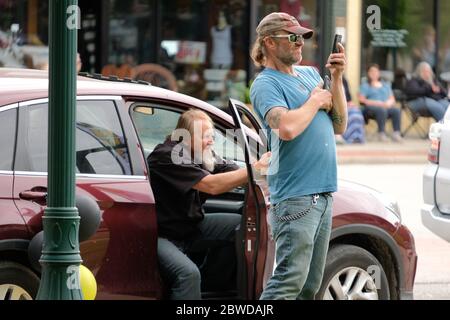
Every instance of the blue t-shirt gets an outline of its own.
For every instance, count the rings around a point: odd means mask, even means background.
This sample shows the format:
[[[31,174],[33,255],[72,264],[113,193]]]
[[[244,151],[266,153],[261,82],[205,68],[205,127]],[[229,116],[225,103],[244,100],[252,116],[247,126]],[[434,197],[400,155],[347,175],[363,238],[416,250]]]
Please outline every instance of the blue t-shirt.
[[[382,81],[382,86],[378,88],[372,86],[368,83],[363,83],[360,88],[360,95],[364,96],[365,97],[369,100],[381,101],[386,102],[393,93],[390,84],[383,82]]]
[[[284,107],[290,110],[297,109],[304,105],[309,98],[312,91],[322,80],[315,68],[302,66],[294,68],[298,76],[293,76],[268,68],[264,69],[254,81],[250,91],[250,96],[254,109],[264,125],[267,132],[272,153],[272,158],[269,170],[268,181],[272,205],[290,198],[320,193],[337,191],[337,177],[336,148],[333,128],[331,119],[325,111],[320,110],[303,133],[291,141],[283,141],[272,131],[265,120],[267,114],[273,107]]]

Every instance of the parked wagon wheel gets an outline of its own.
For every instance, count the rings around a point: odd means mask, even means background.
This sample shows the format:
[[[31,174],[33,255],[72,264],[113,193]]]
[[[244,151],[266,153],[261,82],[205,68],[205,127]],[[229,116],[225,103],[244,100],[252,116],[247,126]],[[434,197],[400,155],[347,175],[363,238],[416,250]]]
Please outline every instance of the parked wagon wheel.
[[[141,80],[146,81],[152,84],[152,85],[168,89],[174,91],[178,91],[177,82],[176,84],[176,79],[172,72],[166,68],[160,65],[154,64],[142,64],[135,67],[133,71],[134,71],[134,80]]]

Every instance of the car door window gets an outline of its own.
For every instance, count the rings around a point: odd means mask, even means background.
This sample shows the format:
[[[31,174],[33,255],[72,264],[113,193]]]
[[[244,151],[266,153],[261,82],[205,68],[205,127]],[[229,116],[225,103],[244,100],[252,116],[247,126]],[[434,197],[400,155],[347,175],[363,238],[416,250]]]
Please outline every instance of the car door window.
[[[136,103],[131,112],[133,121],[144,149],[145,159],[152,152],[157,145],[165,141],[175,128],[176,128],[181,112],[177,111],[158,108],[144,107],[148,112],[142,112],[142,107]],[[214,151],[221,157],[228,160],[233,160],[241,163],[245,161],[245,160],[242,148],[238,145],[232,128],[229,135],[215,127],[215,136]]]
[[[128,150],[120,121],[113,101],[78,101],[77,106],[76,145],[76,173],[93,174],[122,175],[131,175],[131,168]],[[39,104],[27,108],[25,141],[24,140],[25,153],[29,159],[28,164],[29,168],[22,168],[21,170],[28,171],[43,172],[47,172],[47,164],[48,104]]]
[[[80,173],[108,174],[117,175],[131,175],[131,169],[129,155],[124,134],[122,128],[114,103],[110,101],[82,101],[77,103],[77,167]]]
[[[2,146],[2,150],[0,153],[0,170],[8,171],[12,171],[13,156],[14,152],[16,129],[16,119],[17,109],[12,109],[6,111],[0,112],[0,145]]]
[[[229,129],[223,132],[217,128],[215,130],[215,137],[214,150],[217,154],[224,159],[228,160],[232,160],[236,162],[240,165],[245,163],[245,159],[242,147],[238,143],[235,133],[234,129]]]
[[[140,112],[140,105],[135,105],[131,112],[132,119],[144,150],[145,159],[151,153],[158,144],[163,143],[168,135],[175,129],[181,113],[176,111],[149,107],[144,107],[147,109],[152,111],[150,112]]]

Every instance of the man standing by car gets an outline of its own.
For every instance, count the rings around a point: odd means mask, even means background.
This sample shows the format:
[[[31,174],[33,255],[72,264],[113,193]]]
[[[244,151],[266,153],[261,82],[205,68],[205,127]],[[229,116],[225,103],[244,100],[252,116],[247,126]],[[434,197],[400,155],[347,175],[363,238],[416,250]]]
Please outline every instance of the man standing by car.
[[[251,89],[251,99],[256,112],[268,130],[274,159],[278,159],[278,173],[269,169],[269,185],[272,205],[269,219],[273,237],[276,242],[276,267],[262,294],[260,299],[314,299],[322,280],[331,229],[332,209],[332,198],[331,193],[337,191],[337,175],[336,152],[334,135],[345,133],[347,121],[347,110],[342,78],[346,63],[346,59],[343,46],[339,44],[339,53],[331,54],[326,66],[331,72],[332,82],[330,91],[322,89],[323,80],[313,67],[294,66],[301,63],[304,40],[312,37],[313,31],[301,26],[297,19],[285,13],[271,13],[262,20],[256,29],[257,37],[252,53],[252,57],[256,65],[265,67],[254,82]],[[279,144],[274,144],[273,133],[279,136]]]
[[[240,169],[236,164],[223,160],[215,154],[212,148],[214,141],[214,126],[212,120],[205,112],[198,110],[190,110],[181,115],[176,128],[164,143],[157,146],[147,159],[149,167],[151,185],[154,192],[158,224],[158,257],[163,277],[171,284],[171,299],[178,300],[192,300],[201,299],[201,284],[200,271],[193,261],[185,254],[196,241],[209,240],[224,240],[233,241],[235,230],[241,221],[241,216],[237,214],[225,213],[217,213],[205,215],[202,208],[205,194],[215,195],[230,191],[235,188],[247,183],[247,169]],[[254,170],[262,170],[268,161],[267,156],[263,156],[260,161],[253,163]]]

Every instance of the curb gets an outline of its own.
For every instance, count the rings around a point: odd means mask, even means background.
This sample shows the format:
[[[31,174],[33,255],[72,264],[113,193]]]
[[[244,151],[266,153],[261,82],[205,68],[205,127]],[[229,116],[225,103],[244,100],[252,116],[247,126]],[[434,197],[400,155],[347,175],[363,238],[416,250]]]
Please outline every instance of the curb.
[[[337,161],[339,165],[348,164],[425,164],[427,163],[426,154],[425,157],[421,156],[409,157],[395,157],[385,158],[363,157],[360,156],[356,157],[340,157],[338,154],[338,161]]]
[[[345,145],[337,146],[337,156],[338,164],[426,164],[428,161],[428,143],[413,143],[398,146],[392,145],[369,144],[363,145]]]

